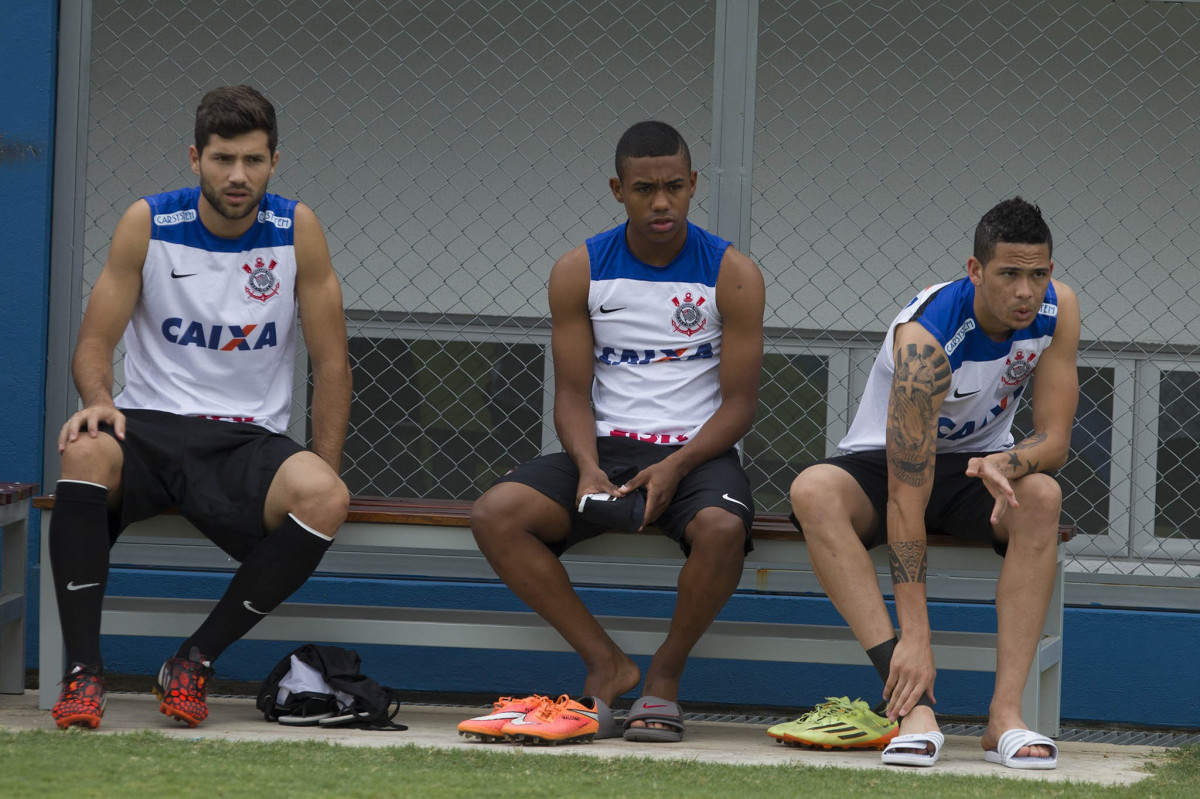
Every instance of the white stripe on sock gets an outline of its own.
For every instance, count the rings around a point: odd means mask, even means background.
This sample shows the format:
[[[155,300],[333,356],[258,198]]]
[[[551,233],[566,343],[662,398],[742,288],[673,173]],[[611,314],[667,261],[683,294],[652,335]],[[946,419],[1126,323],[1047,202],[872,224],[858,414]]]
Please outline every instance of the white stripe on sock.
[[[59,479],[56,484],[69,483],[93,486],[106,490],[110,490],[108,486],[88,481],[68,479]]]
[[[300,520],[293,513],[288,513],[288,516],[297,524],[305,530],[314,535],[326,541],[330,542],[334,539],[332,536],[328,536],[314,529]]]

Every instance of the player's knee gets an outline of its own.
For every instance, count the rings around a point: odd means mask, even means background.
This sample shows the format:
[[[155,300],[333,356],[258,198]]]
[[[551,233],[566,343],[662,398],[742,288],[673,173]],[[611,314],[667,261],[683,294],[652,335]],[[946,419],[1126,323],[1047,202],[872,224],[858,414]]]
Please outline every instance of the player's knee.
[[[112,488],[119,484],[122,464],[122,452],[119,445],[110,436],[103,434],[93,438],[85,433],[74,441],[68,443],[61,457],[61,479],[92,482]]]
[[[557,552],[556,545],[568,539],[572,529],[572,520],[568,508],[528,485],[514,482],[504,482],[492,487],[473,503],[469,521],[474,538],[481,551],[494,564],[497,558],[511,558],[514,553],[524,553],[520,558],[530,553],[525,547],[532,540],[538,540]]]
[[[503,484],[491,488],[473,502],[469,519],[470,527],[476,540],[489,539],[503,531],[505,520],[511,519],[517,510],[508,498]]]
[[[805,540],[811,543],[836,527],[830,521],[847,515],[843,509],[843,504],[836,487],[827,480],[819,468],[802,471],[793,482],[789,492],[792,510],[805,535]]]
[[[347,486],[331,468],[316,468],[307,471],[296,479],[288,482],[292,489],[289,503],[290,512],[305,523],[331,536],[345,520],[349,512],[350,495]]]
[[[1021,511],[1018,523],[1012,524],[1009,532],[1010,545],[1052,548],[1057,546],[1058,523],[1061,515],[1062,493],[1060,485],[1053,477],[1040,473],[1027,476],[1018,482],[1015,488]]]
[[[802,521],[816,504],[819,492],[810,472],[806,470],[797,475],[790,487],[789,498],[793,513]]]
[[[740,517],[720,508],[705,508],[699,512],[688,526],[688,536],[693,555],[700,553],[711,553],[723,558],[731,558],[740,563],[745,549],[746,531],[744,523]]]
[[[1018,482],[1017,499],[1026,512],[1040,518],[1053,519],[1056,523],[1061,513],[1062,491],[1056,479],[1049,475],[1040,473],[1029,475]]]
[[[327,485],[323,494],[323,499],[331,514],[337,517],[339,525],[344,522],[349,513],[350,495],[348,486],[335,474],[332,481]]]

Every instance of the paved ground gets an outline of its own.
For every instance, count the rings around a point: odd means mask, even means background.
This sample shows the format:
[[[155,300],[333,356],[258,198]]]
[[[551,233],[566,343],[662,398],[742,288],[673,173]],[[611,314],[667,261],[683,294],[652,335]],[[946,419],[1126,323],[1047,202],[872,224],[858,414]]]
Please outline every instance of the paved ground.
[[[691,760],[718,763],[771,765],[788,763],[859,768],[895,768],[881,765],[878,752],[821,752],[780,745],[767,736],[763,725],[698,721],[689,723],[685,741],[680,744],[637,744],[617,739],[554,747],[524,747],[508,744],[481,744],[457,736],[456,722],[477,713],[469,708],[420,705],[404,705],[397,719],[410,727],[404,732],[378,732],[287,727],[265,722],[250,698],[210,698],[210,720],[193,730],[158,714],[156,700],[148,694],[110,693],[101,733],[116,733],[149,730],[175,737],[238,740],[282,740],[319,739],[350,746],[392,746],[408,744],[441,748],[486,747],[491,751],[548,755],[575,754],[598,757],[634,756]],[[987,775],[1048,781],[1075,781],[1115,784],[1131,784],[1147,776],[1142,767],[1149,756],[1166,750],[1154,747],[1068,742],[1060,743],[1060,767],[1052,771],[1017,771],[984,762],[977,737],[948,736],[939,765],[930,769],[911,769],[915,772]],[[0,695],[0,730],[54,729],[49,713],[38,709],[35,690],[21,695]]]

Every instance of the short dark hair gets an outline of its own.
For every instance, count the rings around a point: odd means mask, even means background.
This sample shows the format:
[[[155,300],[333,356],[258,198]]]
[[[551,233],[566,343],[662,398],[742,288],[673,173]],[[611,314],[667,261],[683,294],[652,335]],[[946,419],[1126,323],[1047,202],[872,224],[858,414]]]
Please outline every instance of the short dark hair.
[[[211,135],[215,134],[223,138],[231,138],[260,129],[267,134],[270,153],[275,154],[278,138],[275,107],[259,92],[248,85],[220,86],[211,90],[204,95],[197,109],[195,121],[195,146],[200,153],[208,143]]]
[[[682,152],[689,172],[691,168],[690,150],[681,135],[671,125],[658,121],[649,120],[636,123],[624,132],[617,144],[615,160],[615,166],[618,178],[623,180],[623,167],[626,160],[631,158],[672,156]]]
[[[994,257],[997,243],[1030,244],[1046,244],[1052,256],[1053,243],[1050,229],[1043,217],[1040,207],[1023,199],[1020,195],[999,203],[983,215],[975,230],[974,243],[974,257],[985,265]]]

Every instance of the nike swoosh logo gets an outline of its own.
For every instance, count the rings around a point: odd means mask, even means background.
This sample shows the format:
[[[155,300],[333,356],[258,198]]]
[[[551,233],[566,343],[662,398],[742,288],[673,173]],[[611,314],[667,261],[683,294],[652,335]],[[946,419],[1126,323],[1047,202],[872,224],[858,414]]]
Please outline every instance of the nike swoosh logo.
[[[728,501],[732,502],[741,506],[749,510],[749,507],[744,503],[730,496],[727,493],[722,495],[722,498]],[[667,705],[656,705],[652,707],[664,707]],[[650,705],[646,705],[646,707],[651,707]]]
[[[664,708],[668,706],[665,704],[643,704],[642,707],[647,709],[660,708]]]
[[[508,711],[479,717],[475,720],[483,721],[516,719],[523,718],[525,714],[512,711]]]
[[[76,584],[72,581],[67,584],[66,588],[69,591],[76,591],[92,587],[96,587],[100,585],[98,582],[83,584]]]
[[[614,312],[623,310],[628,306],[624,306],[616,308],[606,308],[602,305],[599,310],[603,314],[613,313]]]
[[[979,393],[978,389],[974,391],[965,393],[961,393],[957,388],[953,393],[954,398],[965,398],[973,395]]]
[[[256,614],[261,615],[268,615],[268,613],[254,608],[249,600],[245,600],[243,604],[246,609]]]
[[[535,720],[531,721],[524,718],[518,718],[510,722],[511,724],[516,725],[530,725],[539,723]]]
[[[171,277],[177,279],[193,276],[197,273],[178,274],[172,269],[171,273]]]

